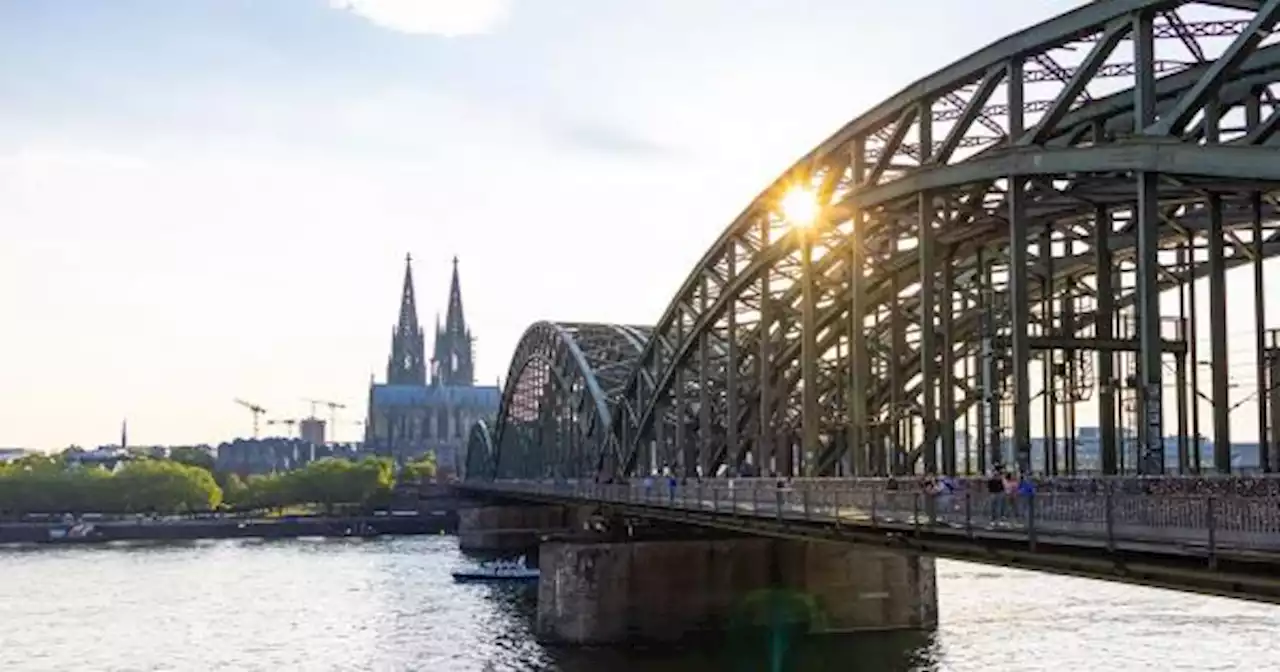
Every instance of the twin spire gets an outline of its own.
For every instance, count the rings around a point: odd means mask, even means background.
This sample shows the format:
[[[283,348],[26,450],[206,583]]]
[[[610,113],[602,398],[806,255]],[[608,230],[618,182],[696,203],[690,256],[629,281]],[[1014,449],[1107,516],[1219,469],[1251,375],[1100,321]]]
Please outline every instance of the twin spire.
[[[386,381],[392,385],[426,385],[426,370],[424,336],[418,322],[412,272],[412,256],[407,254],[406,257],[398,323],[393,331],[391,352],[388,363]]]
[[[401,295],[402,299],[397,329],[406,333],[412,333],[420,330],[418,323],[412,273],[412,258],[410,254],[406,254],[404,275]]]
[[[472,357],[472,338],[464,316],[458,268],[458,258],[454,256],[448,303],[444,327],[441,330],[438,320],[433,361],[435,381],[446,386],[471,386],[475,383]]]
[[[437,318],[435,347],[432,361],[432,379],[435,384],[450,386],[472,386],[474,382],[470,332],[464,317],[458,269],[458,258],[454,257],[445,324],[442,329]],[[418,321],[412,274],[412,257],[407,253],[398,324],[393,332],[392,350],[388,365],[386,383],[396,385],[427,385],[427,371],[423,333]]]

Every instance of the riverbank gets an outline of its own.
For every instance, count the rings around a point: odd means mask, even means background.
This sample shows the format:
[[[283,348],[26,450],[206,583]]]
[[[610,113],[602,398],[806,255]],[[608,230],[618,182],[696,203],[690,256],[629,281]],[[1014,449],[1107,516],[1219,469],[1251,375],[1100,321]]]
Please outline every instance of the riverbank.
[[[159,540],[187,540],[245,538],[283,539],[301,537],[336,537],[396,535],[434,535],[457,532],[457,515],[452,510],[408,515],[380,516],[298,516],[275,518],[222,517],[218,518],[117,520],[93,522],[84,536],[65,536],[69,527],[66,523],[40,522],[0,523],[0,543],[103,543],[113,541]]]

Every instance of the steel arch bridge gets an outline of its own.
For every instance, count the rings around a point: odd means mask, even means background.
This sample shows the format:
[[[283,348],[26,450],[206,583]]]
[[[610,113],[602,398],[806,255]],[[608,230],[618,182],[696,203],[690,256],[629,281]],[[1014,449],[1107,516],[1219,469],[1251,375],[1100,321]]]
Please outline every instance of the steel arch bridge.
[[[530,327],[521,338],[507,375],[498,416],[493,427],[483,421],[473,426],[468,439],[467,474],[472,477],[501,474],[528,477],[594,477],[601,473],[604,451],[612,434],[612,401],[627,381],[650,334],[650,327],[606,324],[538,322]]]
[[[1212,469],[1230,471],[1231,387],[1226,314],[1250,327],[1247,379],[1258,408],[1259,468],[1270,472],[1280,440],[1280,372],[1276,333],[1266,331],[1263,260],[1280,252],[1276,214],[1280,167],[1280,41],[1272,32],[1280,15],[1280,0],[1109,0],[1095,2],[1009,36],[927,76],[857,117],[786,170],[734,219],[697,264],[653,328],[627,330],[602,360],[565,356],[573,339],[545,322],[530,329],[514,357],[491,449],[481,448],[495,477],[551,474],[622,478],[663,468],[693,474],[882,475],[913,470],[970,472],[1003,463],[1050,473],[1200,471],[1202,434],[1213,436]],[[1226,297],[1226,270],[1250,265],[1255,296]],[[1082,421],[1098,425],[1098,455],[1086,455],[1075,439]],[[811,222],[784,206],[812,199]],[[1207,277],[1207,301],[1191,283]],[[1033,451],[1032,426],[1045,437]],[[1165,433],[1178,437],[1166,456]]]

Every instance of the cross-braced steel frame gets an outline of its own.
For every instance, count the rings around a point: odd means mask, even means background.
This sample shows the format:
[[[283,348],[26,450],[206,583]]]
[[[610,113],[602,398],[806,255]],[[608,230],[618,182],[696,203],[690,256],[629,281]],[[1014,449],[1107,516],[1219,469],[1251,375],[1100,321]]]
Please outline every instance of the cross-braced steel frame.
[[[600,473],[602,452],[611,434],[612,410],[610,404],[627,381],[650,334],[650,328],[626,325],[540,322],[529,328],[521,338],[507,375],[498,415],[491,434],[488,424],[478,424],[472,428],[468,448],[468,477],[539,478],[596,478]]]
[[[914,470],[963,474],[1000,466],[1057,473],[1165,472],[1166,435],[1172,435],[1178,471],[1231,470],[1229,319],[1250,333],[1261,469],[1273,469],[1280,440],[1280,365],[1264,328],[1263,259],[1280,251],[1275,199],[1280,181],[1280,42],[1271,32],[1280,16],[1280,0],[1109,0],[1092,3],[1003,39],[916,82],[855,119],[790,167],[739,215],[699,262],[656,325],[612,403],[611,434],[598,456],[604,473],[620,478],[668,467],[682,474],[883,475]],[[795,189],[812,192],[820,211],[810,226],[788,222],[779,204]],[[1226,297],[1226,271],[1239,265],[1252,267],[1254,296]],[[1076,430],[1087,421],[1098,426],[1098,463],[1080,453]],[[543,471],[553,467],[563,446],[541,443]],[[1201,456],[1202,433],[1212,435],[1212,456]]]

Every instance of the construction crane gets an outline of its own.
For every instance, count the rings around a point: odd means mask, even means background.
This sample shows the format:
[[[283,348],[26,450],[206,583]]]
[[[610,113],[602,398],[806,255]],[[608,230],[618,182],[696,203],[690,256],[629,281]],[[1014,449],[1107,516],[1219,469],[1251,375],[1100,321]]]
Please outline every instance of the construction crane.
[[[286,438],[293,438],[294,432],[294,428],[300,421],[299,419],[291,418],[284,419],[272,419],[267,421],[267,425],[276,425],[278,424],[287,426],[288,430],[286,434]]]
[[[236,398],[234,402],[250,410],[253,416],[253,436],[255,439],[259,437],[259,424],[260,416],[268,412],[265,408],[259,405]]]
[[[326,400],[305,398],[307,399],[303,399],[311,404],[311,417],[316,417],[316,409],[317,405],[324,405],[328,407],[330,411],[329,426],[335,429],[330,431],[336,431],[336,410],[341,409],[346,409],[345,405],[337,402]]]

